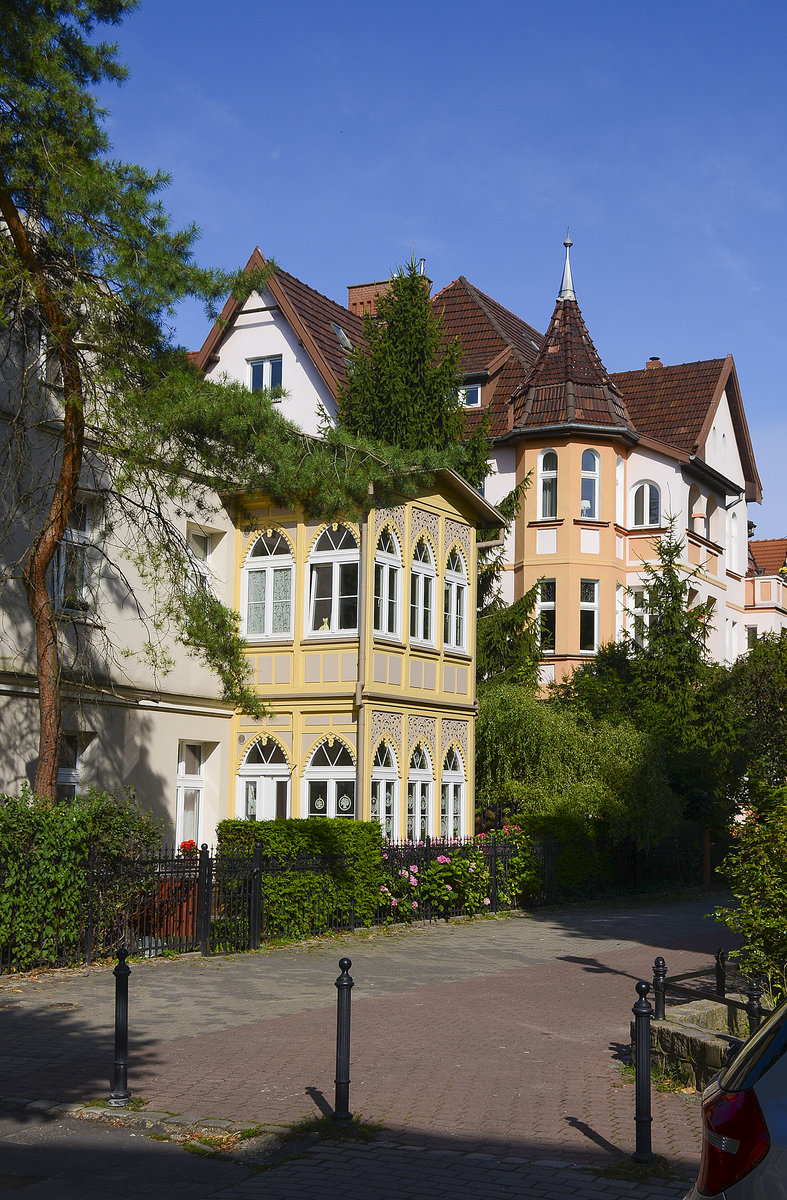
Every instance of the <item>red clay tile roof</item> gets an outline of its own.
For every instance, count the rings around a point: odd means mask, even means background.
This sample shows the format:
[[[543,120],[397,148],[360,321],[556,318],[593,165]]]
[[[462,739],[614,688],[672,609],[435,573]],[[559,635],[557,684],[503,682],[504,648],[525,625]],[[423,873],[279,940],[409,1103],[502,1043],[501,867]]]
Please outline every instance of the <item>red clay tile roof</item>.
[[[514,401],[515,409],[514,422],[517,427],[538,427],[543,425],[585,423],[633,430],[633,426],[622,397],[603,364],[590,337],[576,300],[558,300],[540,352]]]
[[[274,275],[274,283],[280,287],[314,341],[338,382],[344,381],[348,351],[342,343],[334,325],[342,329],[352,345],[356,346],[364,341],[362,320],[347,309],[311,288],[295,277],[279,269]]]
[[[762,539],[749,541],[749,553],[754,565],[754,570],[749,572],[760,575],[770,575],[777,574],[787,563],[787,538],[777,538],[773,539]]]
[[[717,391],[727,359],[716,359],[669,366],[663,366],[613,374],[611,378],[625,398],[629,413],[638,432],[665,442],[688,453],[694,453],[698,447],[709,408]]]
[[[486,371],[493,360],[508,346],[524,366],[532,366],[544,337],[519,317],[479,290],[464,277],[461,277],[445,287],[432,298],[432,308],[442,319],[447,338],[459,337],[463,349],[462,368],[466,375]]]

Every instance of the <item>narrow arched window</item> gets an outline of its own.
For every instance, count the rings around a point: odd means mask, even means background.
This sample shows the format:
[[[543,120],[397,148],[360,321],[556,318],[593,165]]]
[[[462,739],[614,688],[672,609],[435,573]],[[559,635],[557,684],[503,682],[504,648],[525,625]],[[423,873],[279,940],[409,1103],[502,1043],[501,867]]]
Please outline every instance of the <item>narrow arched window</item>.
[[[293,632],[294,564],[290,543],[282,533],[276,530],[269,530],[256,539],[247,556],[242,576],[242,635],[250,640],[280,637],[291,637]]]
[[[456,749],[450,748],[445,757],[441,777],[441,798],[440,831],[441,836],[447,838],[460,838],[463,834],[463,825],[465,786],[465,775],[462,761]]]
[[[538,461],[538,518],[544,520],[556,519],[557,513],[558,456],[555,451],[551,449],[541,451]]]
[[[287,819],[289,812],[290,784],[290,767],[283,749],[276,740],[269,738],[264,744],[260,741],[255,742],[246,755],[238,771],[236,812],[238,817],[253,820]]]
[[[455,548],[449,555],[446,566],[443,589],[444,593],[444,618],[443,639],[445,649],[465,651],[467,644],[467,595],[468,591],[467,576],[461,554]]]
[[[432,764],[427,750],[423,746],[419,745],[414,748],[409,767],[408,776],[407,816],[407,839],[411,841],[423,841],[431,830],[431,813],[433,778]]]
[[[355,536],[346,525],[338,524],[326,529],[316,542],[309,561],[308,629],[310,633],[327,635],[356,634],[358,627],[358,601],[359,547]]]
[[[428,540],[423,535],[416,543],[413,553],[410,580],[410,637],[412,641],[433,645],[435,641],[435,621],[434,617],[436,580],[435,566]]]
[[[635,486],[633,501],[633,523],[634,527],[659,526],[661,517],[661,509],[659,488],[652,482],[643,482]]]
[[[377,749],[373,763],[371,793],[371,819],[381,825],[384,835],[390,842],[396,838],[398,830],[398,799],[399,777],[395,758],[389,745],[382,741]]]
[[[389,527],[382,529],[375,554],[374,575],[373,625],[375,633],[385,636],[399,638],[401,634],[401,557],[398,542]]]
[[[739,556],[739,532],[738,515],[734,511],[730,516],[729,533],[728,568],[734,572],[740,573]]]
[[[352,755],[344,743],[334,739],[325,739],[313,752],[305,773],[305,782],[308,817],[333,817],[356,818],[355,792],[356,786],[355,763]]]
[[[625,521],[625,495],[624,490],[625,468],[623,456],[618,455],[616,461],[616,474],[615,478],[616,486],[615,515],[615,520],[618,525],[623,525]]]
[[[599,455],[594,450],[585,450],[582,455],[581,462],[581,518],[598,520],[599,512],[599,480],[600,462]]]

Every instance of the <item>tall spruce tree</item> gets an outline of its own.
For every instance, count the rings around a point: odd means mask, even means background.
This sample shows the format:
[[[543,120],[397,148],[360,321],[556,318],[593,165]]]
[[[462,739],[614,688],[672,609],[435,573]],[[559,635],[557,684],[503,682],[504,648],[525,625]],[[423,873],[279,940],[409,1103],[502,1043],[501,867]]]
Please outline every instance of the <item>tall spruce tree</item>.
[[[483,421],[465,442],[465,411],[460,401],[462,349],[458,338],[446,339],[441,320],[431,308],[429,280],[419,270],[414,256],[393,274],[388,290],[377,298],[376,314],[363,316],[364,342],[351,350],[347,380],[338,397],[340,425],[348,431],[404,450],[441,452],[446,465],[455,468],[477,487],[487,475],[489,445],[487,421]]]
[[[188,589],[189,556],[173,513],[202,517],[215,501],[212,492],[265,491],[280,505],[300,500],[309,512],[359,511],[394,487],[405,492],[431,479],[435,455],[381,454],[372,443],[336,431],[325,443],[306,437],[273,409],[270,394],[205,382],[171,340],[170,319],[177,302],[191,295],[212,306],[231,289],[240,300],[265,284],[263,273],[232,276],[198,267],[191,258],[196,229],[173,230],[159,198],[168,178],[113,158],[92,87],[125,78],[113,45],[95,39],[98,26],[119,23],[137,0],[11,0],[0,7],[0,396],[2,400],[0,454],[3,487],[3,587],[21,580],[34,632],[40,726],[35,791],[54,800],[62,731],[62,695],[85,680],[83,668],[63,663],[65,633],[49,587],[53,565],[82,487],[99,496],[108,524],[132,531],[128,553],[154,600],[146,612],[140,595],[129,599],[149,630],[150,670],[167,667],[169,627],[218,674],[225,700],[256,712],[261,702],[249,684],[236,618],[204,589]]]

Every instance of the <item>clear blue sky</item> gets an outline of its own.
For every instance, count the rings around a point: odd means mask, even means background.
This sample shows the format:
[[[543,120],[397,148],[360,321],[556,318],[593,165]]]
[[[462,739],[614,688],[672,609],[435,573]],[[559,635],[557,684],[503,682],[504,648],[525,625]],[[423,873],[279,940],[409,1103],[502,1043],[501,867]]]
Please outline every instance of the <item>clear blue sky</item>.
[[[132,74],[125,86],[102,90],[116,154],[173,176],[166,200],[177,225],[195,221],[203,232],[197,255],[205,264],[240,267],[256,245],[296,276],[344,304],[347,284],[384,278],[415,249],[437,290],[461,274],[543,331],[551,314],[561,274],[565,225],[572,225],[574,285],[591,334],[608,370],[635,369],[656,354],[667,364],[734,354],[765,494],[762,508],[752,507],[758,537],[787,536],[784,247],[787,170],[787,7],[778,3],[687,0],[650,5],[614,2],[543,4],[454,0],[399,0],[396,4],[181,0],[146,0],[111,36]],[[200,313],[188,309],[178,319],[178,337],[192,349],[208,330]]]

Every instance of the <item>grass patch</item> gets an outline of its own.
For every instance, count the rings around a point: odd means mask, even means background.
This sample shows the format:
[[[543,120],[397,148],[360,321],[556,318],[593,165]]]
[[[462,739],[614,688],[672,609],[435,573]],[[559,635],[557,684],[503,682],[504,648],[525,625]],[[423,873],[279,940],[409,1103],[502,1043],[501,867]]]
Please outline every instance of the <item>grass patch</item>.
[[[350,1121],[336,1121],[329,1117],[308,1118],[292,1126],[278,1137],[282,1145],[309,1139],[324,1141],[355,1142],[371,1143],[383,1128],[380,1124],[364,1121],[360,1116],[356,1116]]]
[[[680,1178],[666,1158],[661,1155],[656,1155],[650,1163],[639,1163],[627,1158],[602,1170],[593,1167],[593,1173],[605,1178],[616,1179],[632,1182],[647,1182],[656,1179],[663,1179],[672,1180]]]
[[[128,1111],[142,1111],[150,1103],[146,1098],[131,1096],[124,1106],[118,1108],[117,1112]],[[82,1107],[89,1108],[106,1108],[110,1107],[108,1098],[106,1099],[97,1099],[86,1102]]]
[[[694,1077],[690,1067],[680,1064],[669,1067],[651,1060],[651,1082],[656,1091],[664,1093],[696,1094],[697,1090],[694,1084]],[[633,1064],[627,1063],[618,1065],[618,1071],[624,1082],[635,1083],[635,1068]]]

